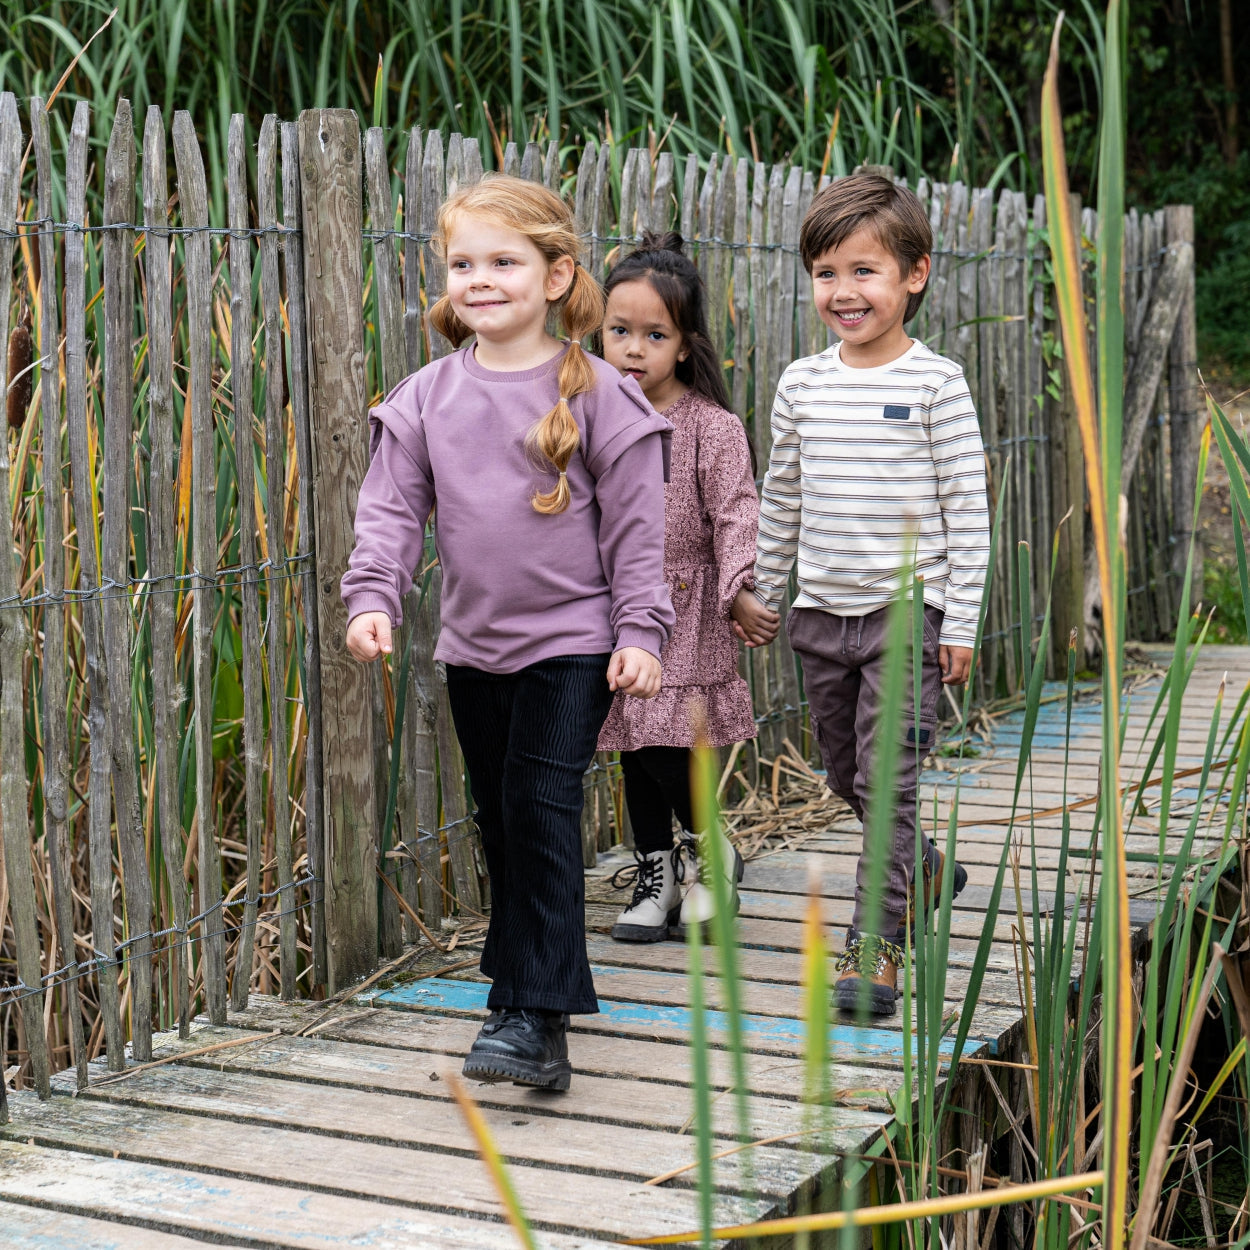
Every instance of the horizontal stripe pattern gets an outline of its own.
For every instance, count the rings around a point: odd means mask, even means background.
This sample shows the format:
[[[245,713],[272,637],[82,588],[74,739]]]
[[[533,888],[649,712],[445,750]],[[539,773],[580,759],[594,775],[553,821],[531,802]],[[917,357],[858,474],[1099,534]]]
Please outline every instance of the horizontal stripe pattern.
[[[781,377],[772,414],[773,446],[762,495],[755,579],[758,593],[775,609],[796,561],[799,591],[794,605],[859,616],[883,607],[898,593],[914,539],[917,572],[925,581],[925,603],[944,609],[943,644],[973,646],[989,552],[989,529],[983,446],[975,410],[961,367],[916,340],[904,355],[883,367],[852,369],[841,364],[838,346],[792,363]]]

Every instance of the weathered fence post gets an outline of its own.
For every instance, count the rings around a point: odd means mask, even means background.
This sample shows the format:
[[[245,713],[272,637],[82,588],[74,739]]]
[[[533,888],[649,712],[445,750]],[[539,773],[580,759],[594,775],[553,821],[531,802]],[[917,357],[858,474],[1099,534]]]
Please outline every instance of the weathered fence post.
[[[1172,572],[1178,586],[1184,576],[1190,539],[1194,537],[1194,560],[1191,587],[1191,605],[1200,599],[1203,579],[1203,547],[1200,533],[1195,534],[1192,521],[1197,478],[1197,466],[1201,429],[1197,383],[1196,309],[1194,271],[1191,257],[1181,284],[1180,304],[1169,355],[1169,407],[1172,475],[1171,480],[1173,527],[1175,542],[1172,554]],[[1193,207],[1189,205],[1170,205],[1165,208],[1166,243],[1169,250],[1194,241]]]
[[[322,764],[327,971],[330,992],[371,970],[377,961],[377,903],[371,695],[369,672],[349,656],[345,646],[346,614],[338,589],[353,542],[353,521],[358,492],[366,470],[364,351],[362,299],[362,183],[360,130],[354,113],[347,110],[308,110],[299,117],[299,139],[313,472],[312,497],[316,543],[316,597],[320,645],[318,654],[324,731]]]
[[[22,989],[19,1000],[33,1075],[40,1097],[49,1096],[49,1059],[43,1025],[44,1001],[35,890],[30,865],[26,786],[23,762],[23,665],[29,637],[23,613],[11,610],[0,615],[0,741],[6,766],[0,769],[0,824],[3,828],[3,850],[18,981]],[[21,131],[14,94],[0,94],[0,233],[0,309],[4,309],[6,338],[20,182]],[[11,522],[7,511],[2,524],[6,547],[0,562],[0,596],[14,600],[20,598]],[[0,486],[7,501],[11,469],[7,439],[0,448]],[[4,1075],[0,1072],[0,1124],[8,1121]],[[5,400],[7,377],[0,381],[0,401]]]

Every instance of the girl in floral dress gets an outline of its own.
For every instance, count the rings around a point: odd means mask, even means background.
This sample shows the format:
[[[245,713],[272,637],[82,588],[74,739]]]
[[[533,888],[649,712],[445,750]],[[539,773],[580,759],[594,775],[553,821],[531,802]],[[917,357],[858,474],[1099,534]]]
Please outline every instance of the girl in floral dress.
[[[756,736],[750,690],[738,672],[738,645],[730,620],[736,620],[750,643],[761,646],[777,634],[778,618],[751,593],[758,518],[751,450],[741,422],[729,409],[720,363],[708,333],[705,290],[694,264],[683,254],[680,234],[645,234],[640,248],[615,265],[606,282],[607,301],[602,333],[604,358],[624,375],[635,378],[653,407],[672,423],[671,468],[665,503],[665,575],[676,613],[676,624],[661,657],[663,680],[660,695],[645,703],[616,696],[599,738],[599,749],[619,751],[637,861],[613,880],[619,889],[633,885],[633,896],[613,927],[612,936],[622,942],[662,941],[674,926],[707,922],[715,911],[715,893],[703,879],[708,847],[695,835],[690,786],[690,750],[698,733],[714,748]],[[744,861],[725,838],[721,850],[735,912]],[[674,843],[673,816],[683,831]]]

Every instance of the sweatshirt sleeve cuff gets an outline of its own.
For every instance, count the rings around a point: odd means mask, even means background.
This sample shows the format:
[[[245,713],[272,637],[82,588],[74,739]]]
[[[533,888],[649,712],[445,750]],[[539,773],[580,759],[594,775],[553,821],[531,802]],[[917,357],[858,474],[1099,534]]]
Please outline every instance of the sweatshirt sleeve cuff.
[[[377,612],[386,613],[393,628],[397,628],[401,621],[395,610],[397,605],[392,598],[380,592],[368,590],[362,590],[344,598],[349,622],[356,617],[366,613]]]
[[[658,629],[651,629],[634,625],[626,625],[618,633],[615,649],[618,651],[628,647],[636,647],[646,651],[659,660],[663,644],[665,640],[663,632]]]

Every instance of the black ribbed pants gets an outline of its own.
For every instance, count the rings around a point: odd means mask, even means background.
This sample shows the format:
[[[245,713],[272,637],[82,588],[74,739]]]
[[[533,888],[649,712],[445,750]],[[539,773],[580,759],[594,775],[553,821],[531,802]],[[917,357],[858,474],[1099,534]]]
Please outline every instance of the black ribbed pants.
[[[692,803],[690,781],[691,752],[687,747],[649,746],[632,751],[621,751],[620,756],[627,805],[637,851],[644,856],[673,847],[672,819],[675,813],[683,830],[693,830]]]
[[[491,915],[480,968],[493,981],[487,1004],[490,1010],[534,1008],[573,1013],[597,1013],[598,1007],[585,946],[584,884],[580,824],[584,798],[583,779],[612,699],[605,675],[610,655],[561,656],[541,661],[512,674],[495,674],[464,666],[446,665],[452,715],[466,763],[491,885]]]

